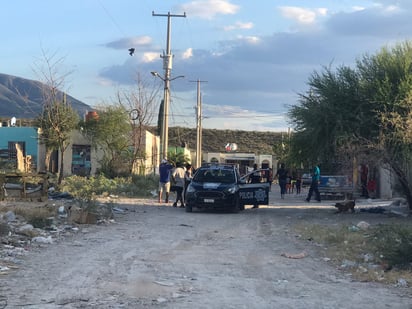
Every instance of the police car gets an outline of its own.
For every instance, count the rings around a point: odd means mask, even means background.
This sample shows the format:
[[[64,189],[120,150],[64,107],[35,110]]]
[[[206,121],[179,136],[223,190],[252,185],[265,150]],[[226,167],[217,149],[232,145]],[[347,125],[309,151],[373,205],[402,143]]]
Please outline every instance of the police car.
[[[200,209],[205,209],[237,212],[245,209],[245,205],[267,205],[269,201],[269,183],[247,183],[248,175],[241,177],[237,166],[225,164],[206,164],[197,169],[190,183],[187,188],[185,195],[185,208],[186,212],[192,212],[193,208]]]

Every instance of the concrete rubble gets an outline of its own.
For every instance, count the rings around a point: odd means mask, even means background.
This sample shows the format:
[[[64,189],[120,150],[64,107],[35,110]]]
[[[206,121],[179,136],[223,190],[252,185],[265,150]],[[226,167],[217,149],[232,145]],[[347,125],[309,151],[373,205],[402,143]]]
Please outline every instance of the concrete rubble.
[[[72,200],[62,200],[56,201],[50,200],[45,205],[49,206],[52,205],[56,210],[55,216],[46,219],[46,224],[42,228],[36,227],[26,221],[23,217],[18,215],[12,210],[8,210],[5,212],[0,212],[0,275],[5,275],[14,269],[18,269],[25,255],[29,252],[45,246],[51,245],[82,230],[83,224],[99,224],[112,222],[113,218],[111,207],[103,203],[98,204],[93,207],[93,212],[82,209]],[[0,202],[0,206],[8,206],[12,209],[16,204],[3,202]],[[26,202],[26,207],[33,207],[30,202]],[[25,206],[21,202],[19,206]]]

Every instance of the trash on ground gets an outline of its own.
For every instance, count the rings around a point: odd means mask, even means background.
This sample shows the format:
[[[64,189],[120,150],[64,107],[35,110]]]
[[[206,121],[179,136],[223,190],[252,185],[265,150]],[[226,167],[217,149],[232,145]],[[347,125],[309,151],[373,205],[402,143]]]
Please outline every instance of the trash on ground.
[[[296,254],[282,253],[281,256],[292,259],[299,259],[304,258],[308,255],[307,254],[304,250],[303,252]]]

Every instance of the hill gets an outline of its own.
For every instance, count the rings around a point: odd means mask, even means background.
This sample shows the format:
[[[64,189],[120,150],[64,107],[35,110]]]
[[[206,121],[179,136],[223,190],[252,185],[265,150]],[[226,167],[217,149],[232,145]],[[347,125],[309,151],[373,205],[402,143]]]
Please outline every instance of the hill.
[[[42,89],[46,87],[43,83],[10,75],[0,73],[0,117],[7,118],[13,117],[27,119],[34,118],[42,111],[43,101]],[[82,117],[87,111],[93,110],[90,106],[68,95],[67,96],[67,101]],[[58,93],[63,96],[62,92]]]
[[[42,111],[43,103],[42,89],[46,86],[40,82],[0,73],[0,118],[8,118],[15,117],[21,119],[33,119]],[[232,130],[202,129],[202,149],[206,152],[224,152],[226,143],[236,143],[238,146],[237,152],[241,152],[261,154],[272,154],[274,145],[280,143],[282,137],[282,133],[276,132],[263,132]],[[196,128],[171,127],[169,130],[169,146],[180,147],[184,142],[191,149],[196,149]],[[67,101],[82,117],[87,111],[94,110],[90,106],[68,95],[67,96]],[[153,127],[151,131],[156,130]]]
[[[282,139],[282,133],[278,132],[260,132],[252,131],[230,130],[206,129],[202,129],[202,150],[205,152],[225,152],[225,145],[229,143],[236,143],[238,146],[237,152],[241,152],[261,154],[273,154],[273,146],[280,143]],[[196,128],[191,128],[173,127],[169,129],[169,147],[174,146],[181,146],[183,142],[191,149],[196,149]]]

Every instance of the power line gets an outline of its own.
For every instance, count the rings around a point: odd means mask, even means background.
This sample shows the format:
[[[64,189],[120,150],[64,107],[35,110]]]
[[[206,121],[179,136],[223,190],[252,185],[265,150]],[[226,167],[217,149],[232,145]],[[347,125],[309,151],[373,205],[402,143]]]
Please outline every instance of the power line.
[[[106,14],[115,26],[120,32],[123,36],[126,36],[124,31],[121,28],[114,18],[103,4],[100,0],[98,0],[99,5],[100,5],[105,12]]]

